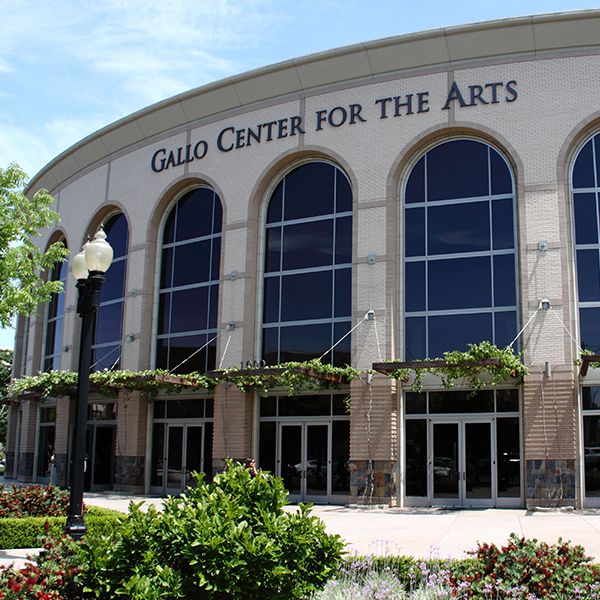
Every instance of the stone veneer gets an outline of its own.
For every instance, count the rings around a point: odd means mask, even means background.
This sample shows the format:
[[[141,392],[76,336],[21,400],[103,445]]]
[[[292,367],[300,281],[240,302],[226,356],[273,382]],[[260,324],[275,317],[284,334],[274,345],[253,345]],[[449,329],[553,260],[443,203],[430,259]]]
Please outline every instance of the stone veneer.
[[[142,493],[144,489],[144,471],[145,457],[141,456],[115,456],[115,468],[113,489],[116,491],[127,492],[133,492]]]
[[[395,505],[397,497],[395,474],[395,461],[369,460],[351,460],[349,464],[350,474],[350,504],[356,504],[368,506],[375,505]]]
[[[31,452],[21,452],[19,456],[18,470],[17,479],[20,481],[31,481],[33,476],[34,454]]]

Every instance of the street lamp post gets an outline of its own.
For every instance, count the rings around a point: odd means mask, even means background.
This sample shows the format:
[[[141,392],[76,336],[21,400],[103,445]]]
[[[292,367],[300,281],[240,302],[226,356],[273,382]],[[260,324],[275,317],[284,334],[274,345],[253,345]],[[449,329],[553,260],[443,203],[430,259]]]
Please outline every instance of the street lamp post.
[[[81,251],[72,259],[72,271],[77,281],[78,296],[77,311],[82,320],[78,372],[77,401],[74,434],[74,452],[71,471],[70,500],[69,511],[65,531],[78,541],[87,531],[84,521],[83,507],[86,431],[91,353],[94,318],[100,302],[100,293],[106,272],[112,263],[113,249],[107,241],[105,233],[101,226],[91,242],[86,242]]]

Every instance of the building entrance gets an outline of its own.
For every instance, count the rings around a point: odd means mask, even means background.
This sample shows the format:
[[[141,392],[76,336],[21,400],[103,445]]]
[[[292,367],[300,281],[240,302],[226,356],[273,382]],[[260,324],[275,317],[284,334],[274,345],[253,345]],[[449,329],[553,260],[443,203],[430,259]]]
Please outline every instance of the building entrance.
[[[88,405],[88,418],[86,434],[86,451],[84,489],[88,491],[100,491],[112,489],[114,481],[114,468],[116,440],[116,402],[93,402]]]
[[[494,487],[496,467],[493,457],[492,419],[481,420],[457,419],[456,420],[431,423],[433,444],[430,474],[433,492],[432,504],[449,506],[492,506],[495,495]]]
[[[163,489],[165,494],[180,494],[191,482],[191,471],[199,472],[203,470],[204,425],[200,424],[196,425],[186,425],[168,424],[167,429],[166,451],[165,462],[166,468],[163,474]]]
[[[278,473],[283,479],[292,501],[310,501],[316,503],[326,503],[329,494],[331,463],[330,440],[330,425],[326,423],[280,423],[280,439],[279,457],[277,461]]]
[[[523,506],[520,416],[518,389],[480,391],[476,393],[457,391],[447,392],[406,393],[404,399],[404,501],[405,506],[508,507]]]
[[[260,399],[260,419],[258,464],[261,469],[269,471],[282,478],[291,502],[310,501],[316,503],[344,504],[348,501],[350,488],[348,465],[349,451],[350,422],[344,402],[344,395],[307,395],[292,397],[269,397]]]

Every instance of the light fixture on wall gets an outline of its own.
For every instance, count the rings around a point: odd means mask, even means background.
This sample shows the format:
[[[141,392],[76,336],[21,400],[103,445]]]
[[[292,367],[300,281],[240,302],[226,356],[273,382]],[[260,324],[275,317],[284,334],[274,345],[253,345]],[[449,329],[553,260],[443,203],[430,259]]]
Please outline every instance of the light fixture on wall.
[[[105,231],[100,227],[92,240],[85,243],[81,251],[72,260],[72,271],[77,281],[76,285],[78,290],[77,311],[82,320],[79,356],[76,412],[73,444],[74,452],[71,473],[69,509],[65,531],[78,541],[87,531],[83,515],[83,500],[85,469],[85,452],[89,387],[89,378],[94,320],[100,303],[100,294],[105,275],[112,262],[113,250],[107,241]]]
[[[545,298],[544,298],[540,300],[538,308],[544,310],[548,310],[551,308],[551,304],[549,299]]]

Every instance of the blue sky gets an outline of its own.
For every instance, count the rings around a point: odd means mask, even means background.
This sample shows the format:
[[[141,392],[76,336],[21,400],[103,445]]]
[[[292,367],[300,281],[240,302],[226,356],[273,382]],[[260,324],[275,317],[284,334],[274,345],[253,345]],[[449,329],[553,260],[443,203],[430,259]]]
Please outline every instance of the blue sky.
[[[134,111],[178,93],[223,78],[280,61],[341,46],[379,38],[473,22],[534,14],[597,8],[596,2],[577,0],[459,0],[455,1],[427,0],[419,2],[385,0],[371,2],[352,0],[177,0],[99,0],[92,2],[57,0],[0,0],[0,166],[17,161],[31,176],[62,151],[90,133]],[[13,347],[13,330],[0,331],[0,347]]]

